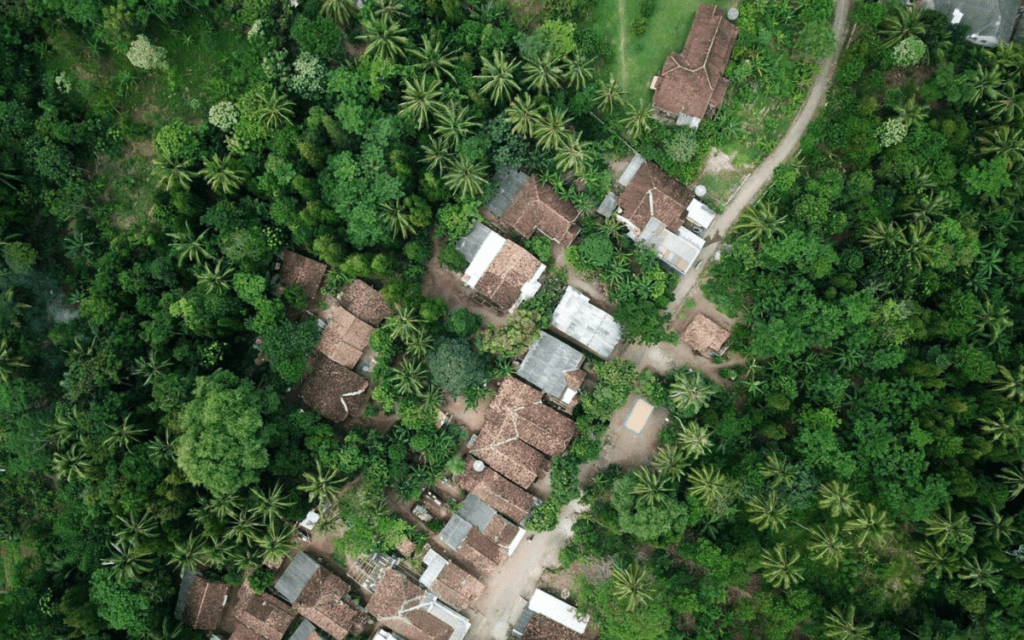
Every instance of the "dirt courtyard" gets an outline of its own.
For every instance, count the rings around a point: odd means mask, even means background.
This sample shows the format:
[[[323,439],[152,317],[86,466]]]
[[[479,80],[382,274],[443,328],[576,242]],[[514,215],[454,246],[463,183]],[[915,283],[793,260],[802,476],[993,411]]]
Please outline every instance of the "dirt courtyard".
[[[474,313],[483,317],[485,323],[501,326],[505,323],[507,315],[498,313],[492,309],[474,301],[470,297],[470,290],[461,280],[458,274],[442,266],[438,260],[439,244],[436,238],[433,244],[433,256],[427,266],[427,272],[424,277],[422,291],[424,296],[434,298],[441,298],[448,306],[451,311],[461,308],[466,308]]]
[[[597,474],[613,465],[618,465],[625,469],[635,469],[645,464],[652,458],[658,447],[658,437],[661,430],[668,422],[670,416],[666,408],[656,407],[648,419],[640,433],[635,433],[625,427],[625,419],[638,396],[635,392],[630,394],[625,404],[612,415],[609,426],[604,438],[601,456],[596,460],[580,466],[579,480],[581,485],[588,485]]]

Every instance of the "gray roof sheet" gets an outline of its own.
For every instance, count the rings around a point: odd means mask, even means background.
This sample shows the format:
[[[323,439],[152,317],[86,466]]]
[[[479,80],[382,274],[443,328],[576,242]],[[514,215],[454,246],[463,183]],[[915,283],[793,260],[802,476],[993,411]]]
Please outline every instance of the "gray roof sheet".
[[[183,620],[189,592],[196,576],[195,572],[189,571],[185,571],[182,577],[177,600],[175,610],[175,617],[179,620]]]
[[[618,183],[623,186],[627,186],[631,181],[645,161],[645,159],[638,153],[636,153],[629,163],[620,177]]]
[[[567,387],[566,374],[579,369],[585,357],[583,353],[546,332],[542,332],[539,337],[530,347],[517,372],[519,377],[552,396],[561,398]]]
[[[496,510],[485,503],[477,496],[471,493],[466,497],[458,511],[458,515],[467,521],[475,527],[482,533],[484,533],[488,525],[497,513]]]
[[[562,332],[588,349],[605,359],[609,357],[621,338],[621,328],[611,315],[592,304],[589,298],[569,285],[553,314],[552,324],[555,329]]]
[[[617,202],[617,196],[612,192],[608,192],[596,211],[601,215],[607,217],[614,213]]]
[[[496,174],[495,179],[499,184],[498,190],[488,204],[487,209],[491,211],[495,216],[501,217],[524,185],[528,178],[528,175],[519,171],[506,167]]]
[[[294,603],[297,599],[306,585],[320,566],[313,558],[301,551],[292,561],[276,583],[275,588],[280,595],[289,603]]]
[[[456,249],[466,258],[467,262],[472,263],[473,259],[476,255],[491,232],[489,228],[479,222],[475,222],[470,233],[456,242]]]
[[[440,540],[453,549],[457,550],[473,527],[473,525],[457,514],[451,517],[442,530],[439,535]]]
[[[319,637],[324,637],[324,634],[320,633],[313,623],[306,619],[302,619],[301,622],[292,634],[288,636],[288,640],[307,640],[311,633],[316,632]]]

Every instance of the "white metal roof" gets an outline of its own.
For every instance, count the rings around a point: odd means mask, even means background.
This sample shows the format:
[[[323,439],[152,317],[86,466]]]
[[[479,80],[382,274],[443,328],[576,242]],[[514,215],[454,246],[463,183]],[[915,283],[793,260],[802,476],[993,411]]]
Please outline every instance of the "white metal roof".
[[[506,242],[505,238],[489,229],[488,233],[482,244],[467,267],[462,279],[470,287],[475,288],[480,279],[486,272]]]
[[[608,358],[621,338],[621,328],[611,315],[592,304],[588,297],[569,285],[553,314],[552,326],[603,358]]]
[[[709,228],[715,218],[715,213],[705,204],[694,198],[690,202],[687,206],[687,219],[705,229]]]
[[[312,510],[307,513],[305,517],[302,521],[299,526],[307,530],[312,532],[313,528],[320,519],[320,515],[315,511]]]
[[[438,554],[431,548],[422,559],[427,568],[419,579],[420,584],[429,589],[441,572],[450,562]]]
[[[661,259],[681,273],[686,273],[693,264],[705,243],[703,239],[685,228],[681,227],[676,234],[670,233],[662,222],[652,217],[639,236],[639,240],[655,249]]]
[[[590,618],[589,614],[579,618],[576,608],[557,598],[538,589],[536,589],[528,604],[529,609],[554,621],[580,634],[585,632]]]

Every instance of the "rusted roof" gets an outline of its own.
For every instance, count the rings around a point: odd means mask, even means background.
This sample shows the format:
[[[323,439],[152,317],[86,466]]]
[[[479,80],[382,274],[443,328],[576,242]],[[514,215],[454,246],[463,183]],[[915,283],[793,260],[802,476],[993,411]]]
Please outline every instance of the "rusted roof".
[[[720,107],[728,84],[723,75],[738,34],[738,28],[727,20],[725,11],[718,6],[702,4],[698,8],[688,37],[682,53],[670,53],[663,66],[652,103],[658,108],[674,115],[681,113],[698,118],[704,118],[709,106]]]
[[[581,213],[572,203],[561,199],[549,185],[539,182],[536,177],[530,175],[503,214],[499,214],[501,222],[524,238],[531,238],[536,230],[554,241],[566,245],[572,243],[580,229],[575,223]]]
[[[363,322],[375,327],[379,326],[392,312],[379,292],[364,281],[357,279],[344,287],[338,298],[342,306]]]
[[[281,265],[278,271],[280,282],[283,286],[291,286],[297,284],[302,288],[308,304],[320,297],[320,285],[327,268],[325,264],[289,250],[284,250],[281,255]]]
[[[345,367],[352,368],[358,363],[363,351],[369,346],[369,338],[373,331],[373,327],[359,319],[343,307],[336,298],[327,297],[323,299],[329,307],[317,314],[320,318],[328,323],[322,332],[317,348],[322,353],[335,362]]]
[[[303,382],[299,392],[300,399],[311,409],[317,412],[325,419],[335,423],[341,423],[350,416],[360,416],[369,399],[366,390],[370,383],[363,377],[321,355],[317,360],[312,372]]]
[[[673,233],[678,230],[686,216],[686,207],[695,195],[690,189],[671,177],[655,163],[648,161],[642,165],[619,198],[619,205],[622,210],[621,215],[628,220],[637,228],[637,232],[644,229],[651,217],[651,206],[653,202],[654,216],[659,220]]]
[[[507,479],[488,466],[482,472],[478,472],[473,469],[475,459],[471,457],[467,462],[466,471],[456,478],[456,482],[463,490],[473,493],[494,509],[514,522],[521,524],[533,507],[533,497],[525,490]]]
[[[543,615],[534,615],[523,633],[522,640],[581,640],[584,636],[553,620]]]
[[[477,284],[476,291],[502,309],[510,309],[520,298],[523,286],[533,277],[542,266],[541,262],[524,248],[511,241],[506,241]]]
[[[179,595],[179,606],[176,610],[176,615],[184,622],[191,627],[198,630],[215,631],[222,615],[229,587],[225,582],[211,582],[192,572],[186,572],[182,579],[182,591]]]
[[[703,314],[697,313],[681,336],[685,344],[699,351],[718,351],[729,338],[730,332],[717,324]]]
[[[457,609],[467,610],[483,592],[484,586],[481,582],[453,563],[448,563],[441,571],[431,585],[430,588],[441,600]]]
[[[254,593],[247,583],[243,583],[238,592],[238,600],[234,612],[238,622],[247,627],[266,640],[281,640],[295,616],[285,603],[266,593],[259,595]]]
[[[452,634],[453,628],[428,612],[425,607],[429,605],[426,591],[390,567],[383,575],[366,607],[369,612],[377,618],[382,625],[391,629],[408,640],[447,640]]]

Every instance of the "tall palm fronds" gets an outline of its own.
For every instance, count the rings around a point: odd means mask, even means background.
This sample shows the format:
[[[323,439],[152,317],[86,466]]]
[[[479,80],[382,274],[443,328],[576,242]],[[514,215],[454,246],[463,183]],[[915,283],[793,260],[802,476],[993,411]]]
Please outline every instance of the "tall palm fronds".
[[[852,547],[836,523],[830,528],[820,524],[810,528],[810,540],[807,547],[812,559],[822,562],[826,565],[835,568],[841,564],[846,554]]]
[[[601,82],[597,92],[595,106],[598,111],[607,114],[615,110],[616,107],[623,105],[624,101],[625,92],[617,82],[614,77],[610,76],[607,82]]]
[[[320,15],[324,16],[333,21],[340,27],[347,27],[358,15],[359,9],[354,0],[321,0]]]
[[[787,217],[778,213],[777,205],[773,202],[763,198],[747,209],[733,227],[734,232],[752,244],[758,245],[765,241],[785,236],[784,228]]]
[[[431,73],[439,80],[446,78],[451,81],[455,80],[454,72],[455,66],[452,60],[452,54],[446,44],[430,38],[425,33],[422,37],[422,46],[412,51],[414,57],[419,61],[413,66],[426,73]]]
[[[990,505],[988,513],[979,509],[975,514],[975,523],[989,538],[995,545],[1003,545],[1010,544],[1013,538],[1019,531],[1014,525],[1015,516],[1004,516],[996,509],[994,505]]]
[[[847,517],[852,515],[856,506],[856,492],[852,491],[847,483],[834,480],[820,486],[818,490],[819,497],[818,508],[829,510],[831,516],[835,518],[842,516]]]
[[[634,140],[644,135],[650,131],[653,125],[653,118],[648,108],[644,105],[639,105],[629,104],[626,115],[619,119],[619,124],[624,128],[626,135]]]
[[[505,110],[505,119],[512,127],[512,133],[523,136],[532,136],[535,128],[540,121],[541,117],[540,107],[531,94],[526,93],[516,96],[510,105]]]
[[[513,93],[519,92],[520,87],[515,78],[515,73],[521,63],[508,59],[503,51],[495,49],[492,53],[491,58],[481,57],[483,67],[477,77],[485,82],[479,91],[490,98],[493,105],[504,104],[510,100]]]
[[[641,467],[633,472],[634,485],[630,492],[636,497],[637,503],[652,508],[667,504],[669,497],[670,488],[669,479],[650,467]]]
[[[747,503],[748,521],[756,525],[759,531],[770,530],[774,533],[786,528],[789,511],[789,506],[779,502],[779,497],[777,491],[773,490],[765,494],[759,494],[752,497]]]
[[[286,96],[273,89],[269,94],[263,93],[258,96],[256,115],[257,121],[264,126],[272,130],[285,126],[291,123],[294,112],[295,103]]]
[[[364,54],[373,59],[379,58],[389,62],[397,62],[405,59],[409,41],[407,31],[399,22],[384,16],[373,15],[363,21],[364,33],[357,37],[368,44]]]
[[[611,579],[612,583],[612,592],[614,596],[625,602],[626,610],[631,612],[646,605],[653,597],[649,590],[650,586],[646,571],[635,562],[624,569],[617,566],[613,568]]]
[[[845,613],[838,608],[834,608],[826,616],[824,623],[825,636],[832,640],[866,640],[870,637],[869,633],[874,623],[857,625],[855,621],[856,611],[854,605],[849,605]]]
[[[1016,499],[1024,490],[1024,465],[1019,465],[1015,467],[1005,467],[996,477],[1009,486],[1010,494],[1009,499]]]
[[[223,156],[216,154],[205,159],[203,168],[198,173],[202,176],[213,191],[222,196],[235,194],[243,183],[248,173],[239,167],[231,155]]]
[[[772,452],[760,463],[758,471],[760,475],[768,480],[770,485],[773,489],[779,487],[780,485],[791,486],[796,476],[796,466],[791,463],[784,455],[781,456],[775,452]]]
[[[652,466],[663,476],[672,482],[678,482],[684,476],[689,459],[686,451],[679,445],[675,443],[668,443],[659,447],[657,452],[652,461]]]
[[[399,114],[409,118],[414,121],[418,129],[423,129],[427,124],[430,118],[436,116],[445,108],[440,100],[441,94],[441,81],[435,78],[422,75],[414,78],[406,79],[405,89],[403,95],[403,100],[400,105]]]
[[[1019,365],[1016,371],[1012,372],[1006,367],[1002,365],[996,365],[1001,379],[994,379],[988,383],[996,390],[1005,394],[1008,400],[1016,400],[1020,402],[1024,402],[1024,365]]]
[[[488,168],[486,163],[482,161],[475,161],[464,155],[460,155],[446,166],[443,175],[443,180],[446,186],[462,198],[480,196],[488,185]]]
[[[925,535],[936,538],[939,545],[946,545],[958,548],[964,548],[970,544],[974,537],[974,528],[966,514],[962,512],[954,513],[949,502],[940,510],[932,513],[925,521]]]
[[[711,430],[694,420],[684,422],[676,418],[680,425],[680,429],[676,436],[676,441],[687,455],[693,459],[697,459],[710,452],[712,448]]]
[[[202,259],[212,259],[212,255],[206,248],[205,237],[210,229],[206,229],[197,235],[191,229],[190,224],[186,222],[184,232],[174,232],[165,234],[172,240],[170,247],[171,253],[177,256],[177,263],[179,268],[186,259],[196,264]]]
[[[925,32],[925,27],[921,20],[921,12],[916,6],[912,8],[899,5],[895,5],[888,16],[882,20],[878,27],[878,33],[883,39],[883,44],[888,47],[893,47],[906,38],[912,36],[922,36]]]
[[[944,573],[948,578],[952,578],[961,565],[960,557],[952,548],[937,545],[931,541],[927,541],[916,548],[914,552],[917,559],[921,564],[925,574],[933,573],[938,580]]]
[[[770,584],[777,588],[789,589],[803,580],[802,570],[797,564],[801,556],[799,552],[787,550],[783,544],[776,544],[772,550],[763,550],[760,561],[760,566],[763,574]]]
[[[157,187],[170,191],[176,189],[187,190],[196,175],[195,171],[191,170],[192,161],[182,161],[172,160],[161,155],[152,160],[153,174],[156,178]]]
[[[844,529],[854,533],[857,546],[862,547],[868,542],[880,547],[896,527],[886,511],[877,509],[874,504],[870,503],[855,508],[852,518],[845,522]]]
[[[299,484],[297,489],[307,493],[310,501],[317,506],[331,502],[344,485],[346,479],[339,469],[335,468],[324,470],[319,460],[316,460],[315,471],[303,473],[303,483]]]
[[[523,67],[527,89],[545,95],[558,89],[560,83],[565,73],[565,68],[549,51],[538,57],[528,58]]]

